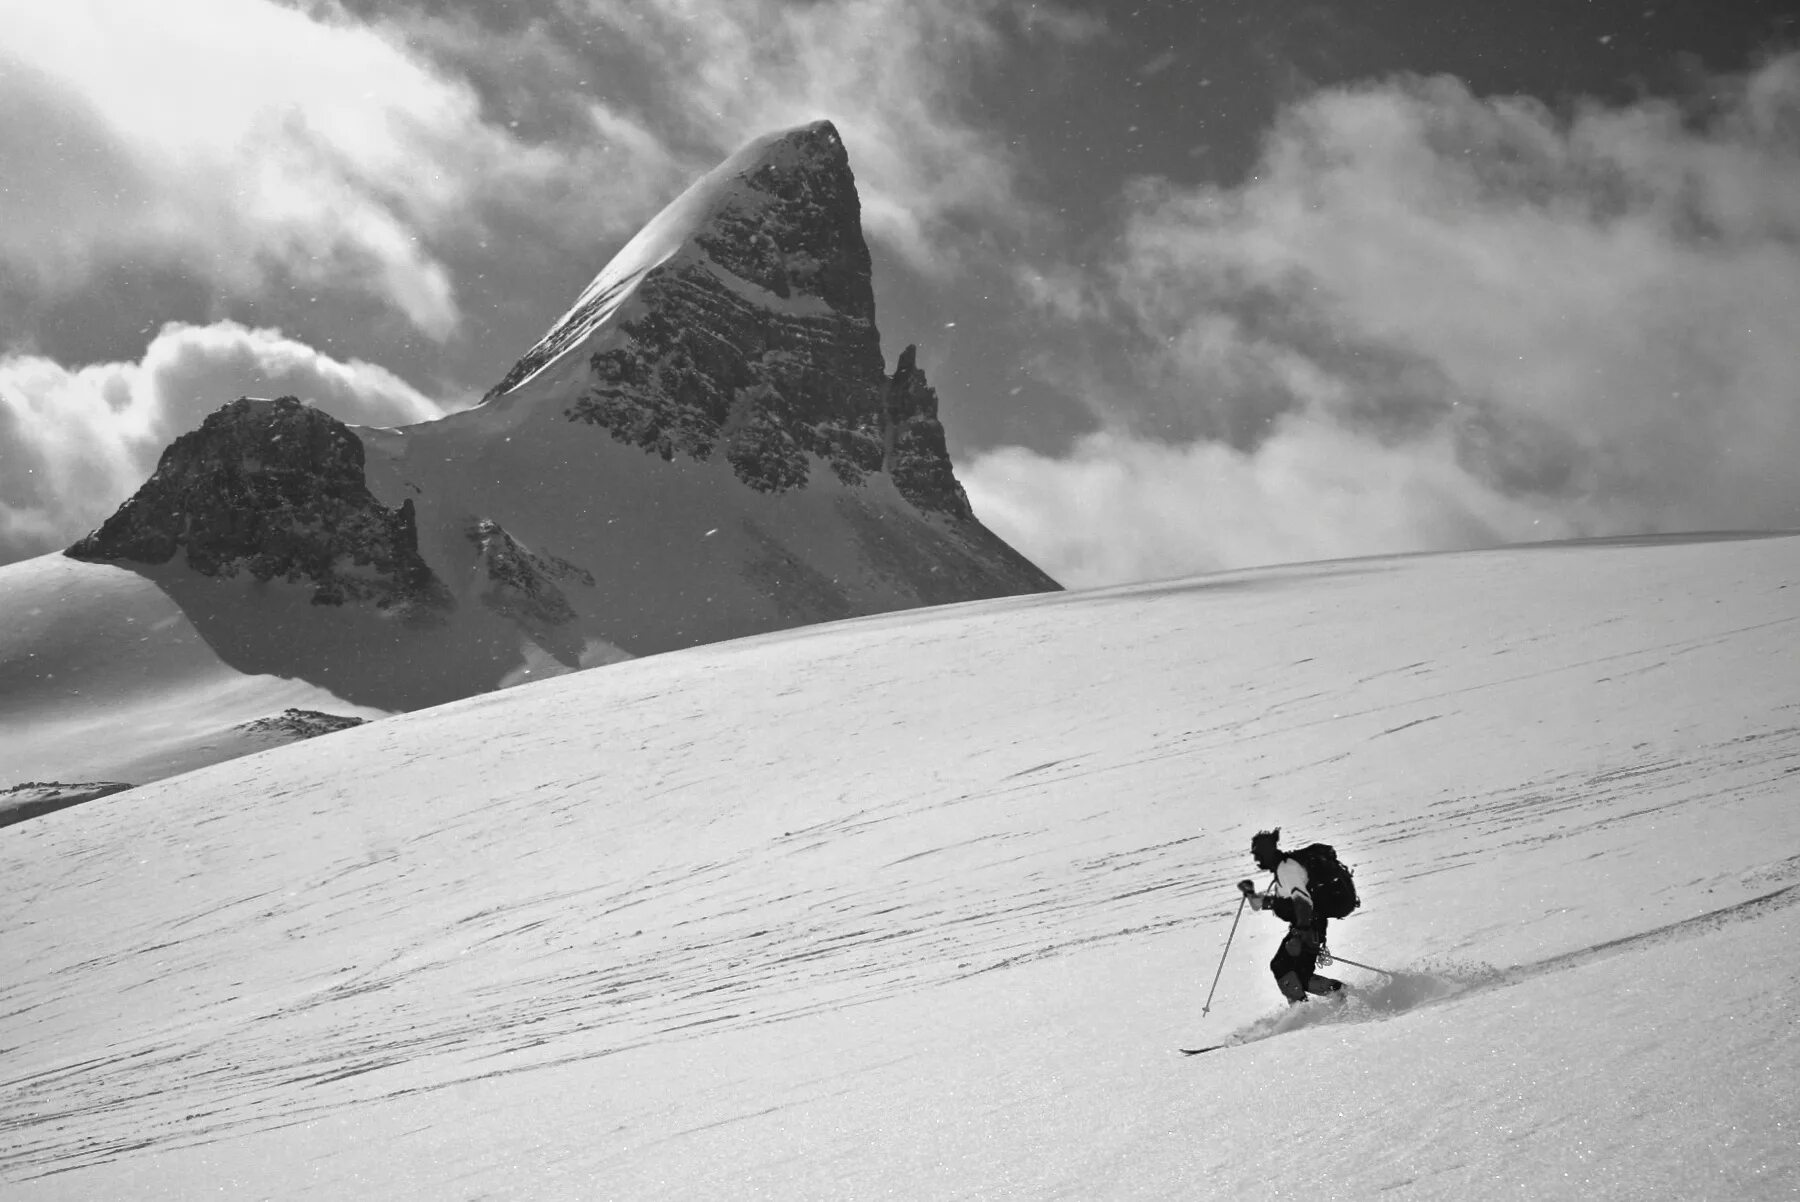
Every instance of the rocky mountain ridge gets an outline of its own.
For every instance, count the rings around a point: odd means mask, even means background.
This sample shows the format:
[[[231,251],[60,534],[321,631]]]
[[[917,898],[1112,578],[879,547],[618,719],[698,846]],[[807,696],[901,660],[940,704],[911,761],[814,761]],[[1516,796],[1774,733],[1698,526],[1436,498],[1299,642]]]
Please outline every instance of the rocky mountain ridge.
[[[744,484],[771,494],[805,486],[815,460],[852,486],[876,472],[888,472],[905,498],[921,510],[968,522],[974,516],[950,466],[935,395],[916,364],[916,347],[907,346],[892,377],[886,375],[875,322],[871,259],[860,225],[860,203],[844,145],[829,121],[789,130],[733,175],[729,165],[691,191],[713,198],[706,218],[680,250],[642,272],[628,285],[596,280],[591,296],[518,363],[487,399],[503,396],[557,355],[566,354],[597,306],[619,303],[619,289],[629,287],[634,312],[616,321],[617,336],[588,356],[589,381],[564,416],[605,428],[615,439],[669,459],[680,453],[701,461],[721,453]]]
[[[260,583],[276,579],[310,585],[315,606],[366,602],[427,623],[453,605],[447,590],[418,553],[415,509],[410,499],[391,509],[381,504],[366,488],[364,446],[346,424],[289,396],[268,400],[239,398],[209,415],[198,429],[179,436],[163,453],[153,476],[98,529],[66,550],[68,557],[92,562],[129,561],[157,566],[183,551],[187,568],[206,576],[230,578],[242,572]]]
[[[909,345],[887,372],[874,317],[872,268],[846,148],[827,121],[760,138],[696,183],[631,240],[477,407],[431,422],[396,428],[351,428],[295,398],[233,400],[167,449],[150,481],[68,557],[137,570],[176,602],[207,644],[237,670],[306,681],[357,707],[403,710],[617,659],[858,614],[1058,588],[1056,584],[977,521],[949,460],[937,397]]]

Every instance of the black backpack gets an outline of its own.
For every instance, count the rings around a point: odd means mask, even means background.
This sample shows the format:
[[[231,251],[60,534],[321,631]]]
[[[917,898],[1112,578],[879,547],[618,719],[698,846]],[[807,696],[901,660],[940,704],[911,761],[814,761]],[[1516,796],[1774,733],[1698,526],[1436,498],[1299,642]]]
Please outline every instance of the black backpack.
[[[1327,918],[1337,919],[1346,917],[1360,905],[1351,869],[1340,861],[1331,845],[1315,843],[1298,850],[1286,853],[1286,857],[1297,861],[1306,869],[1314,911]]]

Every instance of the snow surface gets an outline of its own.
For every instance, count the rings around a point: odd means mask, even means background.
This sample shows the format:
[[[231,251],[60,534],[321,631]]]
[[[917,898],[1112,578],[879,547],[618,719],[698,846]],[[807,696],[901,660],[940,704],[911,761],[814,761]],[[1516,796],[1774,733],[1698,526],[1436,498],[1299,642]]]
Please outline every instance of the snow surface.
[[[79,562],[55,553],[0,567],[0,594],[6,617],[0,624],[0,789],[30,780],[139,782],[180,773],[268,746],[267,738],[237,729],[240,724],[295,708],[322,710],[349,717],[377,717],[387,711],[357,706],[301,680],[239,672],[220,657],[172,598],[143,575],[119,566]]]
[[[1779,1198],[1800,1192],[1800,671],[1800,539],[1775,538],[1534,548],[1311,565],[884,615],[632,661],[413,713],[215,766],[0,830],[0,1181],[6,1197],[985,1198],[1397,1197]],[[1361,997],[1289,1014],[1265,968],[1280,926],[1244,915],[1208,1015],[1200,1014],[1235,912],[1251,832],[1278,822],[1291,842],[1331,841],[1357,869],[1365,908],[1332,930],[1336,952],[1403,974],[1394,982],[1345,967]],[[1175,1049],[1290,1024],[1295,1029],[1193,1059]]]

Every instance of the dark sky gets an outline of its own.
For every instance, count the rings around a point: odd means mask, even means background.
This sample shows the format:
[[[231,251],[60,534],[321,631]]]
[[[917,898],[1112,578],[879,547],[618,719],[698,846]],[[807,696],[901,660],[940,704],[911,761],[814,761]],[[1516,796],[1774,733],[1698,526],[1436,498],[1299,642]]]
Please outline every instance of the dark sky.
[[[1519,0],[1502,4],[1444,3],[1439,0],[1351,0],[1328,4],[1281,0],[1228,0],[1200,4],[1175,2],[1085,6],[1106,20],[1107,34],[1079,47],[1051,47],[1010,57],[996,70],[978,72],[972,113],[1004,116],[1009,144],[1024,162],[1021,190],[1064,220],[1054,240],[1006,247],[1017,253],[1085,264],[1103,256],[1117,225],[1121,180],[1150,174],[1178,183],[1233,187],[1255,170],[1263,141],[1284,105],[1319,89],[1379,81],[1401,73],[1456,76],[1477,96],[1530,96],[1564,114],[1593,101],[1627,103],[1647,97],[1680,98],[1703,111],[1717,74],[1741,71],[1775,47],[1793,44],[1800,29],[1800,4],[1778,0]],[[970,414],[960,433],[972,442],[1039,442],[1070,430],[1060,419],[1037,431],[1028,415],[998,407]],[[955,363],[974,391],[1004,391],[1001,365],[985,354],[969,354]],[[984,327],[1009,303],[1003,295],[984,308]]]
[[[1055,5],[1023,1],[575,0],[562,4],[196,1],[164,20],[126,4],[23,9],[0,56],[0,403],[0,559],[54,546],[98,508],[165,440],[237,390],[310,387],[368,420],[397,421],[476,399],[549,325],[640,223],[749,136],[823,115],[839,123],[857,170],[877,272],[878,317],[889,357],[916,340],[976,499],[1021,526],[1053,496],[1115,511],[1085,536],[1096,546],[1135,521],[1160,541],[1103,577],[1325,552],[1781,517],[1785,494],[1648,496],[1650,422],[1596,417],[1586,399],[1718,378],[1747,398],[1782,391],[1776,331],[1719,367],[1719,331],[1687,327],[1642,297],[1794,249],[1781,183],[1795,170],[1797,5],[1766,0],[1518,0],[1514,2],[1225,0]],[[1290,495],[1277,450],[1330,428],[1371,453],[1448,438],[1449,471],[1473,474],[1453,502]],[[1601,329],[1576,346],[1526,320],[1546,285],[1567,303],[1603,297],[1639,337],[1692,350],[1656,371]],[[1527,362],[1546,350],[1534,391],[1516,392],[1463,331],[1499,322]],[[1709,473],[1788,426],[1745,399],[1746,433],[1715,437],[1682,463]],[[1292,511],[1241,547],[1188,514],[1196,504]],[[1727,294],[1768,307],[1781,287],[1750,274]],[[1442,286],[1423,309],[1383,317],[1389,300]],[[1561,237],[1570,244],[1527,276],[1525,262]],[[1169,476],[1163,493],[1133,491],[1146,474]],[[1211,496],[1235,472],[1248,493]],[[1088,550],[1041,555],[1090,567]],[[1574,378],[1604,383],[1568,400]]]
[[[1710,72],[1743,70],[1757,54],[1793,40],[1800,5],[1772,0],[1517,0],[1488,4],[1414,0],[1342,0],[1328,4],[1280,0],[1228,0],[1200,3],[1175,2],[1091,5],[1105,17],[1109,36],[1064,53],[1039,77],[1040,64],[1022,56],[983,81],[977,104],[1011,116],[1022,151],[1048,186],[1080,197],[1084,213],[1126,174],[1155,173],[1182,182],[1234,183],[1254,165],[1259,142],[1282,105],[1310,91],[1403,73],[1455,75],[1477,95],[1528,95],[1563,109],[1590,99],[1624,103],[1641,97],[1704,94]]]

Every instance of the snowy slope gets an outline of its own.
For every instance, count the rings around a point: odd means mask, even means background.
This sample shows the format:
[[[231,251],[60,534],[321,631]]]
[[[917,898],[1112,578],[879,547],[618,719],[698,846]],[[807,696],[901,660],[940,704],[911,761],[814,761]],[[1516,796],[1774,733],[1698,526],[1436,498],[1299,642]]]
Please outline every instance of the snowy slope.
[[[1800,1034],[1791,1000],[1800,965],[1799,539],[1543,547],[1270,569],[1093,593],[1004,600],[867,618],[644,659],[428,710],[231,762],[0,830],[0,1180],[9,1199],[263,1197],[1789,1197],[1800,1187]],[[1264,966],[1278,926],[1252,914],[1237,929],[1210,1016],[1199,1013],[1232,921],[1250,832],[1277,822],[1297,841],[1333,841],[1357,867],[1366,907],[1333,931],[1338,953],[1407,974],[1397,986],[1345,968],[1365,992],[1334,1020],[1190,1060],[1174,1049],[1267,1027],[1280,1002]]]
[[[381,710],[357,706],[301,680],[241,672],[223,660],[172,598],[144,576],[117,566],[84,563],[53,554],[0,567],[0,596],[5,600],[5,621],[0,623],[0,788],[29,780],[117,780],[130,783],[172,775],[267,747],[269,739],[240,729],[243,724],[297,707],[363,718],[381,716]]]

